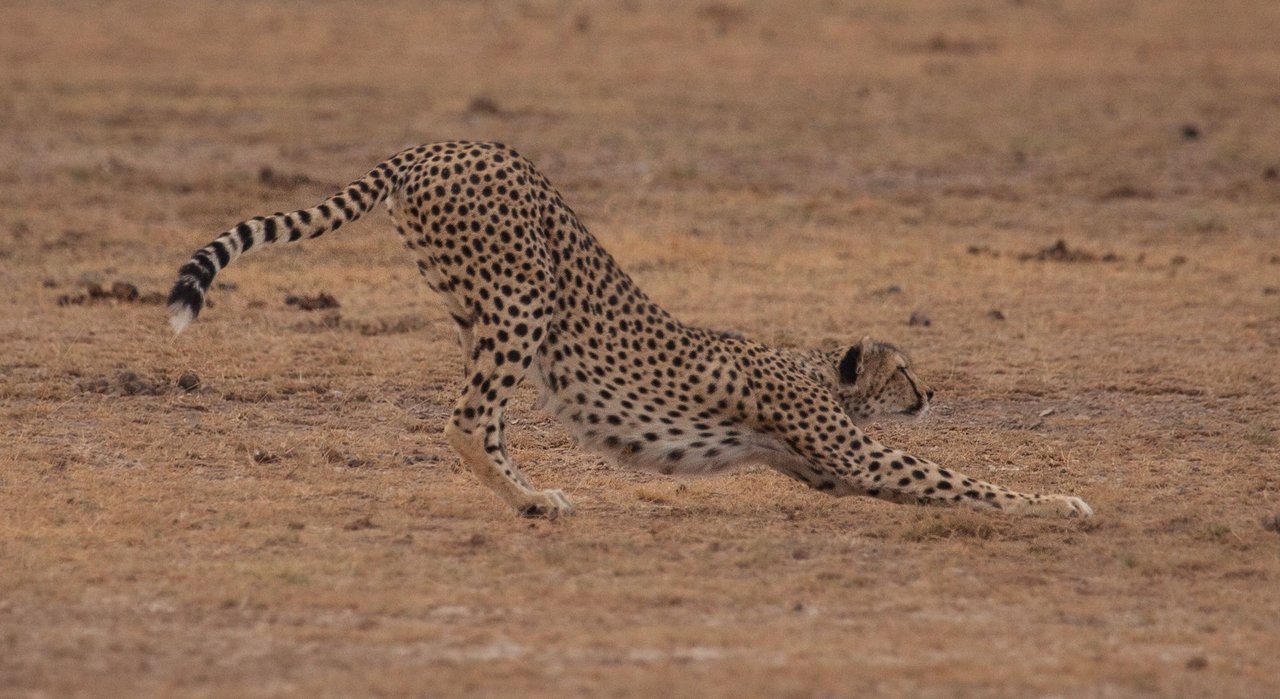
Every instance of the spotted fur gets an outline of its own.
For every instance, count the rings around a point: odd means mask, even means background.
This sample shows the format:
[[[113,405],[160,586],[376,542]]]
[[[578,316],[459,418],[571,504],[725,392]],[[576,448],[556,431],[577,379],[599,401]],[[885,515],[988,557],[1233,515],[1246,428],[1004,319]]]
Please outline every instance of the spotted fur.
[[[736,335],[686,326],[648,298],[588,231],[546,178],[514,150],[497,143],[449,142],[404,150],[313,208],[251,219],[224,232],[183,265],[169,298],[170,322],[178,332],[199,314],[214,276],[240,255],[266,245],[318,237],[362,216],[382,200],[427,284],[438,293],[456,323],[466,365],[466,385],[445,428],[447,440],[479,478],[519,513],[553,517],[573,510],[561,491],[535,491],[508,455],[504,437],[504,410],[516,387],[528,377],[541,389],[539,404],[558,418],[582,444],[625,464],[669,474],[712,473],[759,462],[830,495],[865,495],[898,502],[956,505],[1034,515],[1089,516],[1093,512],[1083,500],[1069,496],[1025,494],[971,478],[881,444],[858,426],[875,415],[921,415],[933,394],[915,374],[903,352],[869,339],[830,351],[802,351],[770,347]]]

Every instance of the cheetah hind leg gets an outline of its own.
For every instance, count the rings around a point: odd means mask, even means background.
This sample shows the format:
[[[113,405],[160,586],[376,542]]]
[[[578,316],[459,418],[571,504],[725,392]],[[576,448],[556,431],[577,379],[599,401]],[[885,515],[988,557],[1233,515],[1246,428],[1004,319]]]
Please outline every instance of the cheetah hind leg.
[[[474,372],[457,404],[445,431],[447,441],[477,477],[520,515],[554,518],[572,513],[574,509],[561,490],[534,490],[508,454],[505,446],[504,415],[506,404],[528,370],[528,364],[523,359],[507,360],[500,365],[492,358],[503,349],[495,351],[479,351],[488,344],[476,338],[468,363]],[[516,354],[524,353],[531,358],[536,349],[525,346]]]

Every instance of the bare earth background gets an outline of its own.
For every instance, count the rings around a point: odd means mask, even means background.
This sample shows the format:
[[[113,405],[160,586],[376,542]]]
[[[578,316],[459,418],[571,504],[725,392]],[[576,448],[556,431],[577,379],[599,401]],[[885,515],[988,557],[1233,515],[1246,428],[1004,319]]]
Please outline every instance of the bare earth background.
[[[827,2],[415,3],[391,2],[4,2],[0,7],[0,691],[5,696],[147,695],[276,696],[565,694],[588,696],[1278,696],[1280,688],[1280,537],[1262,524],[1280,511],[1280,6],[1273,2]],[[1034,521],[825,497],[764,469],[686,482],[620,471],[582,452],[522,395],[509,435],[535,483],[568,491],[581,513],[555,524],[515,519],[461,467],[440,436],[461,370],[451,327],[379,213],[327,240],[254,254],[224,274],[201,321],[174,340],[154,299],[193,250],[241,218],[309,205],[403,146],[456,137],[510,142],[538,164],[646,291],[686,320],[789,345],[835,344],[868,334],[905,345],[940,396],[930,420],[875,429],[887,441],[1013,488],[1081,494],[1097,509],[1094,521]],[[341,306],[305,312],[283,299],[323,292]],[[190,393],[176,384],[189,371],[201,381]]]

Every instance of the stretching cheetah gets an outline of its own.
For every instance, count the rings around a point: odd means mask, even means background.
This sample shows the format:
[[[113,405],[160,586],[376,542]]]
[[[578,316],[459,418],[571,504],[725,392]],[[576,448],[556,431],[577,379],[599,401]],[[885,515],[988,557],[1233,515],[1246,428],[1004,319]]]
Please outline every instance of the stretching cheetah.
[[[868,339],[830,351],[800,351],[770,347],[729,334],[685,326],[649,299],[586,229],[560,195],[527,159],[499,143],[447,142],[403,150],[316,207],[243,221],[197,251],[181,269],[168,300],[171,324],[178,333],[199,314],[214,276],[239,256],[263,245],[318,237],[362,216],[383,200],[427,284],[440,295],[456,323],[466,365],[467,383],[445,428],[446,439],[477,476],[520,515],[556,517],[574,509],[560,490],[534,490],[508,454],[504,437],[504,409],[520,381],[530,377],[540,390],[539,405],[554,414],[582,444],[627,465],[668,474],[717,473],[748,463],[765,464],[816,489],[836,496],[864,495],[897,502],[958,505],[1030,515],[1091,516],[1093,510],[1079,497],[1022,493],[971,478],[878,443],[857,426],[874,415],[917,415],[926,411],[933,394],[915,375],[902,351]]]

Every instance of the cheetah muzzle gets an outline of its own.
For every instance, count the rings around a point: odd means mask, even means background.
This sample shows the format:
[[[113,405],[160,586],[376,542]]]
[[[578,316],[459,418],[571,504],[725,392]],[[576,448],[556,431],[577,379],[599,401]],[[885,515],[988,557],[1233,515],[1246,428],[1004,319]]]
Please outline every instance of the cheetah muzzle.
[[[746,464],[765,464],[820,491],[837,496],[866,495],[896,502],[957,505],[1029,515],[1090,517],[1091,507],[1075,496],[1025,494],[971,478],[876,442],[859,427],[871,419],[923,415],[933,396],[898,348],[868,339],[829,351],[774,348],[732,334],[686,326],[648,298],[588,231],[546,178],[514,150],[497,143],[449,142],[403,150],[315,207],[243,221],[220,235],[183,265],[168,300],[171,325],[179,332],[200,313],[215,274],[255,247],[319,237],[355,220],[383,201],[426,283],[437,292],[456,323],[466,371],[465,385],[445,428],[447,441],[474,473],[518,514],[555,517],[573,512],[561,491],[534,489],[509,456],[504,439],[504,409],[520,382],[530,378],[540,390],[539,406],[555,415],[585,447],[607,454],[620,463],[665,474],[714,474]]]

